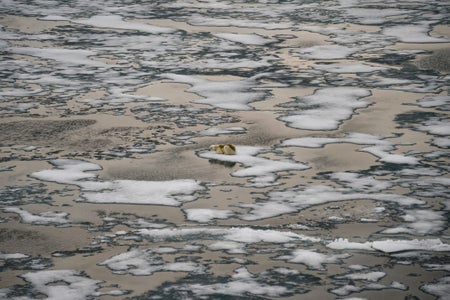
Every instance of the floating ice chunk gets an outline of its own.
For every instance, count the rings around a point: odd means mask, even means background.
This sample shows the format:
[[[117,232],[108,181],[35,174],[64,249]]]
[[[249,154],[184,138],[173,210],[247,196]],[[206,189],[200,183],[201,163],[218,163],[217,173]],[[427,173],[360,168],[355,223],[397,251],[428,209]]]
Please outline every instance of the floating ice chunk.
[[[69,21],[76,24],[80,24],[87,25],[102,28],[108,28],[122,30],[133,30],[137,31],[150,33],[154,34],[171,33],[175,32],[176,30],[171,28],[152,25],[136,22],[132,22],[124,21],[122,17],[117,15],[97,15],[84,20],[80,19],[75,20],[75,18]]]
[[[419,204],[423,204],[425,201],[406,196],[393,194],[373,193],[359,193],[347,188],[338,188],[331,186],[322,185],[310,186],[304,186],[300,185],[292,188],[280,191],[273,191],[268,193],[268,199],[260,199],[257,203],[241,205],[241,207],[250,208],[250,212],[240,217],[245,220],[258,220],[275,216],[285,213],[289,213],[299,211],[317,205],[333,202],[355,200],[370,200],[397,203],[398,205],[407,206]]]
[[[450,245],[444,243],[439,239],[428,239],[420,240],[416,239],[412,240],[390,240],[367,242],[362,243],[354,242],[349,242],[348,239],[339,238],[327,244],[328,248],[339,250],[347,249],[372,251],[375,250],[387,253],[392,253],[406,251],[413,251],[417,250],[441,252],[450,251]]]
[[[340,183],[343,183],[345,187],[351,188],[352,190],[357,191],[377,192],[388,189],[393,186],[392,182],[385,180],[378,180],[370,176],[364,176],[360,174],[356,173],[348,172],[336,172],[328,175],[331,179],[336,180]]]
[[[418,105],[422,107],[430,108],[432,107],[441,110],[450,110],[450,96],[432,96],[430,97],[426,97],[421,99],[417,101]]]
[[[373,145],[373,146],[360,149],[360,151],[367,152],[377,157],[383,162],[401,164],[418,164],[419,160],[414,157],[397,154],[390,154],[391,151],[395,150],[395,144],[386,140],[386,137],[381,137],[368,134],[358,133],[348,133],[345,137],[331,138],[309,137],[288,139],[282,142],[280,146],[282,147],[287,146],[292,146],[312,148],[318,148],[323,147],[328,144],[344,143],[348,143],[360,145]]]
[[[8,254],[4,253],[0,253],[0,260],[20,259],[27,258],[30,256],[24,254],[18,253],[12,253]]]
[[[321,239],[306,236],[287,231],[266,230],[258,229],[254,229],[246,227],[240,228],[227,228],[222,229],[204,228],[157,229],[142,229],[137,231],[137,234],[142,235],[143,237],[153,241],[178,240],[188,240],[192,239],[199,240],[213,240],[220,239],[224,241],[230,241],[249,244],[254,243],[285,243],[293,241],[306,241],[317,242]]]
[[[205,284],[191,284],[187,287],[199,298],[204,298],[201,296],[210,295],[226,295],[238,297],[247,297],[250,295],[263,295],[269,297],[279,297],[289,292],[286,286],[284,286],[262,283],[258,282],[258,277],[250,273],[244,266],[234,271],[236,273],[231,277],[229,281],[223,283]]]
[[[377,282],[381,279],[386,276],[386,273],[385,272],[375,271],[374,272],[360,273],[356,273],[348,274],[341,276],[337,277],[340,278],[344,278],[352,280],[361,280],[368,281]]]
[[[312,68],[332,73],[339,73],[343,74],[350,73],[350,74],[357,73],[371,73],[373,72],[385,70],[387,68],[382,67],[378,67],[364,64],[350,63],[318,63],[312,66],[314,67]]]
[[[63,184],[72,184],[76,185],[80,182],[89,179],[95,179],[98,175],[91,173],[86,173],[86,171],[92,171],[101,170],[101,167],[99,165],[83,161],[78,160],[64,159],[56,159],[49,162],[58,169],[46,170],[40,171],[32,173],[31,176],[40,180],[47,181],[51,181]]]
[[[329,255],[321,253],[311,250],[298,249],[293,251],[291,255],[287,255],[278,257],[276,259],[286,260],[287,262],[305,264],[309,269],[320,270],[324,270],[324,264],[337,264],[341,262],[341,260],[352,256],[348,254],[343,254]]]
[[[372,247],[376,250],[388,253],[392,253],[396,252],[416,250],[432,251],[441,252],[450,251],[450,245],[444,243],[439,239],[429,239],[419,240],[416,239],[412,240],[396,240],[376,241],[372,242]]]
[[[205,189],[198,181],[189,179],[184,179],[165,181],[145,181],[125,180],[103,181],[94,181],[98,175],[85,172],[102,169],[99,165],[78,160],[62,159],[58,159],[50,162],[58,169],[46,170],[32,173],[31,176],[40,180],[51,181],[63,184],[70,184],[79,186],[83,192],[79,201],[83,201],[97,203],[114,203],[147,204],[177,206],[184,202],[195,200],[194,193]]]
[[[280,118],[281,121],[287,122],[289,126],[300,129],[311,130],[332,130],[337,129],[344,120],[351,118],[352,114],[355,109],[368,107],[371,103],[358,101],[358,99],[372,95],[369,90],[358,88],[325,88],[314,91],[316,92],[312,95],[298,98],[295,102],[284,104],[295,111],[289,111],[289,115]]]
[[[327,244],[327,247],[333,249],[338,250],[342,250],[346,249],[351,250],[361,250],[372,251],[371,242],[360,243],[356,242],[351,242],[347,239],[341,238],[339,238],[334,240],[334,241]]]
[[[290,22],[274,22],[260,21],[244,19],[230,18],[219,18],[216,16],[212,17],[208,17],[203,15],[195,14],[191,14],[188,23],[197,26],[203,26],[226,27],[234,27],[257,28],[263,28],[271,30],[274,29],[281,29],[290,28],[294,24]]]
[[[330,290],[330,292],[339,296],[346,296],[354,292],[359,292],[363,290],[363,288],[352,285],[346,285]],[[346,298],[346,300],[353,299],[351,298]]]
[[[21,208],[17,207],[10,207],[2,209],[3,211],[20,215],[23,223],[31,224],[36,225],[63,225],[71,223],[66,217],[70,214],[63,212],[58,213],[56,212],[45,212],[38,214],[33,214]]]
[[[100,263],[100,265],[105,265],[115,273],[118,274],[146,275],[150,275],[156,272],[181,272],[204,273],[205,267],[197,263],[188,261],[186,262],[166,262],[156,253],[151,249],[145,249],[133,248],[127,252],[119,254]]]
[[[153,181],[116,180],[107,183],[102,187],[107,190],[100,190],[93,192],[83,192],[81,201],[96,203],[117,203],[140,204],[166,205],[171,206],[177,206],[184,202],[192,201],[195,199],[192,195],[197,191],[205,189],[196,181],[188,179],[183,180]]]
[[[220,154],[210,151],[199,152],[198,155],[203,158],[235,163],[239,163],[245,166],[247,168],[240,169],[232,173],[233,176],[242,177],[255,177],[260,178],[259,185],[266,185],[274,182],[276,178],[275,173],[283,171],[298,170],[302,170],[309,169],[309,166],[296,162],[285,160],[274,160],[266,158],[258,157],[256,155],[264,150],[263,148],[250,146],[238,146],[236,146],[236,155],[226,155]]]
[[[360,8],[354,8],[354,7],[345,11],[345,13],[353,17],[357,18],[357,22],[361,24],[373,25],[380,24],[380,25],[391,19],[393,17],[408,16],[416,11],[413,10],[397,9],[392,8],[388,9],[382,9]]]
[[[385,27],[382,32],[386,35],[393,36],[397,38],[401,41],[407,43],[444,43],[449,42],[449,39],[432,37],[428,34],[431,30],[430,25],[423,21],[423,24],[401,25],[394,26],[390,27]]]
[[[234,214],[232,211],[228,210],[205,209],[204,209],[187,209],[183,210],[185,211],[187,215],[187,219],[193,221],[204,223],[210,222],[215,219],[227,219],[233,216]]]
[[[446,136],[450,136],[450,122],[447,122],[439,120],[431,120],[424,122],[423,126],[419,126],[418,125],[417,130],[426,132],[430,134],[437,135]]]
[[[219,241],[211,244],[207,247],[211,250],[216,251],[222,250],[228,252],[226,253],[235,254],[242,254],[246,253],[246,252],[244,248],[245,244],[243,243],[231,241]]]
[[[431,143],[431,144],[436,146],[440,148],[450,148],[450,138],[434,138]]]
[[[81,272],[73,270],[43,270],[45,271],[32,272],[26,273],[20,276],[32,285],[33,289],[40,294],[46,295],[48,299],[60,299],[63,294],[65,299],[70,300],[76,300],[85,299],[100,295],[101,293],[96,292],[100,285],[101,281],[91,279],[83,275]],[[25,299],[25,298],[20,297],[14,298],[8,298],[11,299]]]
[[[437,296],[439,300],[447,300],[449,299],[450,291],[450,276],[446,276],[446,277],[441,278],[435,282],[434,283],[426,284],[420,287],[420,289],[431,295]]]
[[[186,91],[195,93],[205,98],[194,102],[198,103],[211,105],[215,107],[236,110],[251,110],[252,108],[247,104],[251,102],[263,100],[267,93],[253,91],[253,88],[257,87],[257,79],[263,75],[258,75],[242,80],[218,81],[211,81],[206,79],[198,78],[186,75],[170,74],[163,74],[164,77],[171,79],[176,82],[189,84],[189,85],[193,86]]]
[[[23,47],[11,47],[7,49],[13,53],[28,55],[42,58],[48,60],[54,60],[64,64],[72,66],[76,65],[77,66],[81,65],[93,67],[102,67],[102,68],[112,66],[105,63],[91,59],[89,57],[97,55],[97,52],[90,50],[79,49],[47,48]]]
[[[433,234],[443,230],[446,224],[446,219],[444,216],[444,212],[439,211],[427,210],[406,210],[405,212],[406,214],[402,217],[406,223],[404,223],[397,227],[384,230],[383,233],[391,234],[404,233],[412,234],[417,235],[422,235]]]
[[[208,136],[215,136],[225,134],[236,134],[243,133],[247,130],[245,128],[241,127],[236,127],[220,128],[212,127],[198,133],[201,135]]]
[[[276,42],[278,40],[274,39],[269,39],[257,34],[246,34],[226,33],[218,33],[214,35],[220,38],[226,39],[231,41],[240,43],[248,45],[264,45],[270,43]]]
[[[300,53],[302,58],[307,59],[313,59],[320,60],[324,59],[326,60],[339,59],[343,59],[361,50],[361,49],[355,47],[355,48],[339,45],[318,45],[298,50],[297,52]]]

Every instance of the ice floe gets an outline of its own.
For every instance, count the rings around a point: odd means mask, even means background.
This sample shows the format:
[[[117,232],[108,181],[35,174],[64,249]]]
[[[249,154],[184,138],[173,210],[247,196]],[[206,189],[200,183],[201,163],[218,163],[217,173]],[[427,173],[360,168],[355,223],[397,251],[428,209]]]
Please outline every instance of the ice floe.
[[[216,219],[227,219],[234,215],[233,211],[227,210],[207,209],[197,208],[194,208],[190,209],[184,209],[185,212],[188,220],[197,222],[204,223],[210,222]]]
[[[256,186],[265,186],[273,184],[276,179],[276,172],[287,171],[304,170],[310,168],[307,165],[285,159],[283,160],[274,160],[262,157],[258,157],[257,155],[267,150],[260,147],[237,145],[236,148],[236,155],[226,155],[220,154],[210,151],[202,151],[198,153],[199,157],[208,159],[241,164],[245,167],[231,173],[232,176],[241,177],[257,177],[253,180]]]
[[[443,230],[447,224],[444,212],[431,210],[419,209],[414,210],[404,210],[405,214],[401,216],[404,221],[402,224],[397,227],[387,229],[382,232],[384,233],[391,234],[406,233],[414,235],[420,235],[435,234]]]
[[[45,270],[43,271],[31,272],[20,275],[21,279],[22,278],[32,286],[23,288],[19,290],[12,290],[8,288],[0,289],[0,296],[4,299],[18,300],[23,299],[38,299],[34,297],[36,292],[47,296],[48,299],[58,299],[64,294],[64,299],[73,300],[85,299],[105,295],[123,295],[129,292],[126,291],[116,290],[108,292],[98,292],[98,290],[102,281],[91,279],[81,272],[74,270]]]
[[[2,209],[5,212],[11,213],[15,213],[20,216],[23,223],[31,224],[36,225],[65,225],[71,223],[67,218],[69,214],[64,212],[44,212],[37,214],[33,214],[21,208],[17,207],[10,207]]]
[[[51,181],[63,184],[78,185],[82,191],[81,198],[77,201],[99,203],[114,203],[147,204],[177,206],[186,201],[192,201],[196,199],[194,193],[205,189],[199,182],[191,179],[185,179],[165,181],[147,181],[125,180],[103,181],[97,180],[97,174],[85,172],[102,169],[99,165],[79,160],[61,159],[50,161],[57,168],[32,173],[31,176],[40,180]]]
[[[220,38],[226,39],[231,41],[249,45],[264,45],[270,43],[276,42],[278,40],[274,39],[270,39],[256,34],[246,34],[226,33],[216,33],[214,35]]]
[[[308,186],[300,185],[292,188],[278,191],[272,191],[268,193],[266,199],[259,199],[259,201],[253,204],[242,204],[241,207],[251,209],[248,213],[239,217],[246,220],[257,220],[300,211],[313,206],[328,203],[355,200],[369,200],[393,203],[403,206],[409,206],[413,205],[424,204],[425,202],[421,200],[407,196],[387,193],[372,193],[356,192],[350,188],[337,188],[332,186],[322,185],[314,185]]]
[[[450,245],[444,243],[439,239],[424,239],[420,240],[416,239],[410,240],[391,240],[393,239],[372,242],[368,241],[363,243],[355,242],[351,242],[347,239],[339,238],[327,244],[327,247],[332,249],[343,250],[345,249],[350,250],[362,250],[373,251],[375,250],[387,253],[393,253],[405,251],[413,251],[417,250],[442,252],[449,251]]]
[[[422,24],[400,25],[389,27],[383,28],[383,33],[386,35],[393,36],[397,38],[402,42],[411,43],[445,43],[450,41],[446,38],[433,37],[428,34],[431,30],[430,28],[430,24],[426,22],[422,22]]]
[[[297,249],[292,252],[291,255],[287,255],[276,257],[276,259],[285,260],[292,263],[298,263],[306,265],[309,269],[320,270],[324,270],[324,264],[336,264],[341,263],[341,260],[352,256],[348,254],[329,254],[331,255],[321,253],[313,250]]]
[[[196,103],[207,104],[220,108],[236,110],[248,110],[252,109],[248,104],[252,102],[262,100],[266,97],[266,93],[252,90],[257,86],[257,79],[264,75],[257,75],[246,79],[240,80],[216,81],[209,80],[186,75],[172,74],[164,74],[164,77],[168,78],[176,82],[190,84],[192,87],[186,90],[195,93],[205,98],[205,99],[194,100]]]
[[[344,120],[351,118],[354,111],[359,108],[366,108],[372,103],[361,101],[359,99],[370,96],[371,92],[369,90],[358,88],[324,88],[316,90],[314,94],[309,96],[299,97],[295,101],[284,104],[281,106],[290,108],[288,116],[279,117],[280,120],[288,123],[288,126],[300,129],[313,130],[332,130],[337,129]]]
[[[126,252],[115,256],[100,263],[100,265],[105,265],[115,273],[118,274],[146,275],[150,275],[156,272],[180,272],[201,273],[205,273],[205,268],[201,265],[192,261],[185,261],[167,262],[162,259],[161,254],[156,253],[151,249],[146,249],[134,248]]]
[[[361,149],[359,151],[367,152],[377,157],[379,157],[381,162],[400,164],[410,164],[414,165],[419,163],[419,159],[415,157],[398,154],[391,154],[390,152],[396,149],[396,144],[386,140],[387,137],[381,137],[363,133],[348,133],[343,137],[331,138],[311,137],[307,137],[287,139],[280,144],[280,146],[292,146],[312,148],[321,148],[328,144],[344,143],[348,143],[360,145],[372,145]]]

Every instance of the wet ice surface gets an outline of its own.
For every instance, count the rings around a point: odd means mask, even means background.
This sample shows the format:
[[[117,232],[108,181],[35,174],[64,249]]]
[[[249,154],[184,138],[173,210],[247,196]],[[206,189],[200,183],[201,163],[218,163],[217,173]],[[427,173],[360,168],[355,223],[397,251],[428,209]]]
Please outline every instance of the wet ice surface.
[[[89,299],[93,298],[172,299],[260,299],[275,298],[342,299],[349,298],[448,299],[450,294],[448,216],[450,211],[448,164],[450,142],[448,66],[450,35],[447,22],[449,5],[444,1],[366,1],[352,0],[320,1],[105,1],[1,1],[0,115],[2,119],[0,173],[2,177],[0,219],[0,299]],[[209,144],[230,143],[237,145],[237,155],[222,155],[208,150]]]

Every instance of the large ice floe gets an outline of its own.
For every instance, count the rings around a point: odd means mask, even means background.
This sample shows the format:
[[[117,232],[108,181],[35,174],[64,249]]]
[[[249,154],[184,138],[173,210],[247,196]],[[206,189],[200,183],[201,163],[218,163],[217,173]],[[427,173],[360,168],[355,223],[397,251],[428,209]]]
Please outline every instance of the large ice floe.
[[[66,159],[58,159],[50,162],[57,168],[36,172],[30,175],[41,180],[56,182],[62,184],[78,185],[82,191],[81,197],[77,201],[97,203],[117,203],[140,204],[147,204],[177,206],[186,201],[192,201],[196,199],[194,193],[206,189],[197,181],[188,179],[165,181],[145,181],[127,180],[99,181],[96,174],[87,172],[102,169],[99,165],[83,161]]]

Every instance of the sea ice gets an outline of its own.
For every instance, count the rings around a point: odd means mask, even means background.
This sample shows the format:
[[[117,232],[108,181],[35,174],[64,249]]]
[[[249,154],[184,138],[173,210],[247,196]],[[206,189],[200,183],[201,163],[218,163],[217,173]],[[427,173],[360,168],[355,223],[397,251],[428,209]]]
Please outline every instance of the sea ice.
[[[97,175],[93,173],[88,173],[85,171],[92,171],[102,169],[99,165],[79,160],[61,159],[50,161],[58,169],[45,170],[32,173],[31,176],[38,179],[46,181],[51,181],[63,184],[69,184],[79,186],[83,192],[79,201],[83,201],[97,203],[114,203],[147,204],[177,206],[184,202],[195,200],[194,193],[198,191],[204,190],[204,188],[199,182],[189,179],[184,179],[165,181],[146,181],[126,180],[100,181],[96,180]]]
[[[304,164],[286,160],[274,160],[255,156],[257,155],[266,149],[259,147],[237,145],[236,155],[226,155],[220,154],[210,151],[204,151],[197,153],[201,158],[212,159],[226,162],[239,163],[245,166],[247,168],[240,169],[230,174],[237,177],[256,177],[262,179],[255,184],[264,186],[269,185],[275,181],[276,177],[275,173],[283,171],[289,171],[310,169]]]
[[[156,272],[178,272],[203,273],[205,270],[204,266],[192,261],[184,261],[168,262],[164,261],[160,255],[151,249],[132,248],[127,252],[119,254],[100,263],[100,265],[105,265],[115,273],[118,274],[146,275],[150,275]]]
[[[264,45],[270,43],[276,42],[278,40],[274,39],[266,38],[262,36],[255,34],[246,34],[226,33],[216,33],[214,35],[220,38],[226,39],[231,41],[240,43],[248,45]]]
[[[370,200],[396,203],[403,206],[409,206],[419,204],[424,204],[424,201],[406,196],[394,194],[354,192],[351,188],[338,188],[331,186],[322,185],[310,186],[304,186],[300,185],[292,188],[279,191],[272,191],[267,194],[267,199],[259,199],[258,203],[241,205],[241,207],[250,208],[250,212],[239,217],[245,220],[258,220],[275,216],[282,214],[295,212],[317,205],[333,202],[355,200]]]
[[[226,219],[231,217],[235,214],[232,211],[228,210],[206,209],[199,208],[197,209],[191,208],[193,209],[184,209],[184,210],[187,215],[187,219],[193,221],[197,222],[206,223],[213,221],[215,219]]]
[[[276,257],[276,259],[285,260],[292,263],[298,263],[306,265],[308,269],[319,270],[325,270],[323,264],[337,264],[341,263],[341,260],[352,256],[348,254],[334,254],[330,255],[317,252],[318,251],[310,250],[298,249],[293,251],[291,255],[288,255]]]
[[[432,37],[428,34],[431,31],[430,26],[426,21],[421,24],[400,25],[389,27],[385,27],[383,30],[383,34],[390,36],[393,36],[397,38],[401,41],[407,43],[445,43],[449,42],[449,39]]]
[[[368,242],[361,243],[355,242],[349,242],[348,239],[339,238],[327,244],[328,248],[340,250],[346,249],[374,251],[375,250],[387,253],[393,253],[405,251],[413,251],[417,250],[441,252],[450,251],[450,245],[444,243],[439,239],[426,239],[420,240],[416,239],[412,240],[388,240]]]
[[[189,84],[189,85],[193,86],[186,91],[195,93],[205,98],[194,101],[198,103],[211,105],[219,108],[235,110],[251,110],[252,108],[247,104],[251,102],[263,100],[266,96],[266,92],[257,92],[252,90],[257,86],[257,79],[264,75],[264,74],[257,75],[246,79],[240,80],[218,81],[213,81],[186,75],[170,74],[164,74],[163,76],[176,82]]]
[[[371,103],[360,101],[358,99],[370,96],[371,92],[368,90],[360,88],[350,88],[323,88],[315,91],[313,95],[298,98],[295,102],[286,103],[283,106],[290,108],[288,116],[279,117],[280,120],[288,123],[288,126],[300,129],[311,130],[336,130],[344,120],[351,118],[355,109],[368,107]]]
[[[71,223],[66,217],[70,214],[63,212],[45,212],[37,214],[33,214],[21,208],[17,207],[10,207],[2,209],[3,211],[20,215],[23,223],[31,224],[36,225],[65,225]]]
[[[390,234],[406,233],[416,235],[421,235],[434,234],[441,231],[445,228],[446,224],[446,219],[443,212],[430,210],[420,209],[415,210],[405,210],[405,215],[401,216],[405,222],[397,227],[387,229],[383,231],[383,233]]]

